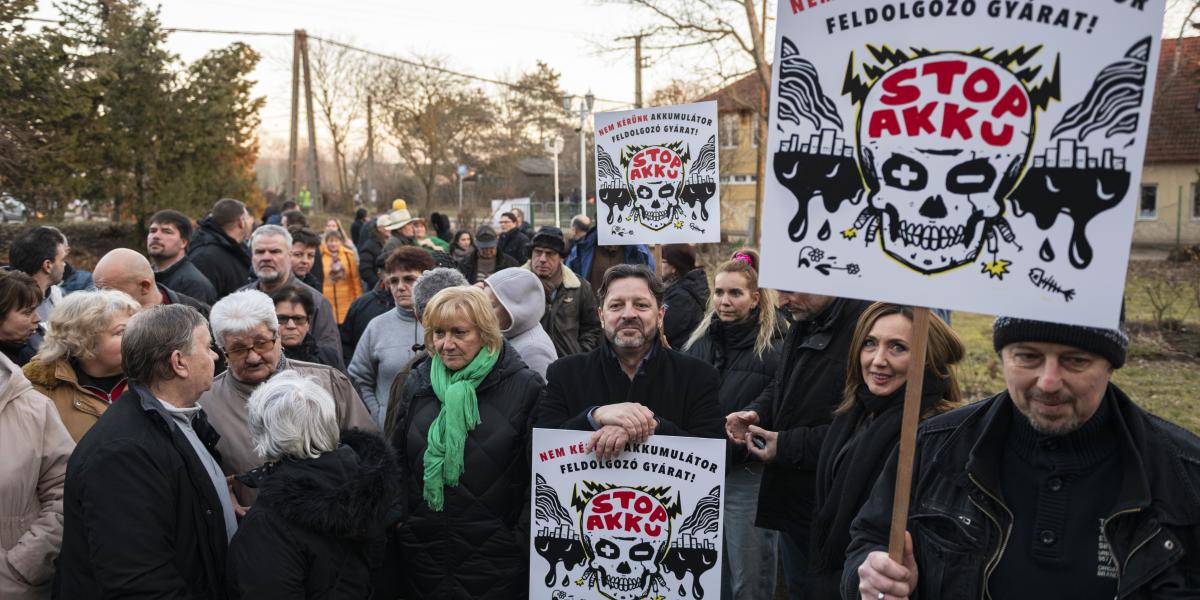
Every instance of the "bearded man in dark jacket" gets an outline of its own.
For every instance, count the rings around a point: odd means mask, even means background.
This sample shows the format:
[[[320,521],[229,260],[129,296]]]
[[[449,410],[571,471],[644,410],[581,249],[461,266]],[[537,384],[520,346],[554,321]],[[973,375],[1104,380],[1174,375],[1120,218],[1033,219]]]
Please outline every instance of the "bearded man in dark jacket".
[[[231,498],[215,447],[220,437],[209,424],[197,400],[212,384],[214,359],[207,323],[192,307],[173,305],[146,309],[131,318],[124,332],[121,351],[123,368],[132,384],[82,439],[68,464],[64,496],[64,532],[53,593],[56,598],[83,600],[108,598],[163,597],[220,600],[226,598],[224,571],[227,545],[237,529]]]
[[[548,368],[547,385],[539,402],[534,421],[536,427],[594,431],[591,443],[600,459],[619,454],[627,442],[640,442],[655,434],[716,438],[721,437],[721,418],[717,395],[720,384],[717,370],[701,360],[664,347],[660,341],[664,287],[657,275],[644,265],[619,265],[608,269],[600,288],[601,319],[606,341],[593,351],[560,359]]]
[[[251,257],[246,243],[253,230],[253,220],[242,201],[227,198],[218,201],[214,206],[210,216],[201,221],[188,246],[187,256],[195,266],[212,284],[216,291],[217,298],[223,297],[242,287],[248,281],[251,265]]]
[[[726,417],[726,434],[764,464],[755,524],[760,527],[781,531],[781,559],[791,598],[803,598],[808,561],[809,529],[814,509],[814,481],[820,449],[845,385],[846,364],[855,324],[869,302],[809,294],[780,291],[780,301],[795,321],[783,342],[779,366],[771,383],[749,406]]]
[[[851,527],[842,587],[843,598],[918,597],[922,600],[973,598],[1092,598],[1155,599],[1200,597],[1200,438],[1139,408],[1110,378],[1125,361],[1129,339],[1120,331],[1000,317],[993,326],[993,344],[1002,361],[1007,390],[996,396],[924,421],[917,435],[906,546],[902,563],[893,562],[886,554],[897,460],[895,451]]]

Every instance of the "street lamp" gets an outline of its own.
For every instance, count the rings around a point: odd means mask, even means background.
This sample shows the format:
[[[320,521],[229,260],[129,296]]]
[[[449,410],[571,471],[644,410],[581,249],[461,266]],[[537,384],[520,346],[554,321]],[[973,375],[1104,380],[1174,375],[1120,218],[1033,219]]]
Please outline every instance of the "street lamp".
[[[556,136],[544,140],[544,147],[547,152],[553,156],[554,192],[555,220],[555,225],[561,228],[559,178],[558,166],[559,156],[563,149],[564,145],[564,141],[561,136]]]
[[[468,166],[460,164],[457,168],[456,172],[458,176],[458,205],[460,216],[461,216],[463,209],[463,181],[468,172]]]
[[[587,179],[586,134],[585,130],[587,119],[594,106],[595,97],[590,90],[585,96],[580,99],[579,110],[580,125],[578,130],[580,135],[580,189],[582,214],[587,214]],[[571,106],[573,97],[568,95],[563,98],[564,107],[568,112],[572,110]]]

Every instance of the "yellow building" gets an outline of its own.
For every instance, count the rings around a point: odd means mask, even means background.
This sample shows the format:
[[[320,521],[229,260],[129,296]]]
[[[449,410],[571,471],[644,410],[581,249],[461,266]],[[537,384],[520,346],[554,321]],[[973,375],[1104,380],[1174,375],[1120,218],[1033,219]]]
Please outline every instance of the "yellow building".
[[[755,214],[756,175],[758,143],[756,122],[759,112],[760,96],[755,74],[751,74],[699,101],[718,101],[720,191],[722,234],[724,238],[746,238]]]
[[[1157,82],[1133,239],[1134,245],[1151,245],[1200,244],[1200,151],[1200,38],[1164,39],[1160,57]]]

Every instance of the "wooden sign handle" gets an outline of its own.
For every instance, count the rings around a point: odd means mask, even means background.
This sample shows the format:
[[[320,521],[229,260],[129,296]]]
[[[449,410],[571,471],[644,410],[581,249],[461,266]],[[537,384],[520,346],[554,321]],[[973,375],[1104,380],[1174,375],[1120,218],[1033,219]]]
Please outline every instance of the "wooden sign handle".
[[[903,412],[888,551],[890,559],[903,565],[906,526],[910,500],[916,436],[920,416],[930,315],[929,308],[914,307],[913,314],[912,342]]]

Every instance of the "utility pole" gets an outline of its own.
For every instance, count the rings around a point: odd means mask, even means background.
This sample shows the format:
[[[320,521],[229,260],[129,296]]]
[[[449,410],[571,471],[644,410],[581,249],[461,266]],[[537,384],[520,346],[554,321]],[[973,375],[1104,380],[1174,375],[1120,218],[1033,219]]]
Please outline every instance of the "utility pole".
[[[644,61],[642,55],[642,39],[650,34],[640,33],[616,39],[621,40],[634,40],[635,76],[635,108],[643,108],[643,95],[642,70],[644,66]]]
[[[323,210],[319,178],[319,168],[317,142],[311,82],[311,76],[307,35],[305,30],[299,30],[299,38],[301,42],[301,53],[304,82],[304,89],[306,104],[306,113],[309,147],[309,173],[310,183],[309,190],[312,196],[312,208],[318,212]]]
[[[300,67],[300,30],[295,30],[293,36],[292,90],[291,97],[290,128],[287,180],[287,199],[295,200],[298,191],[297,173],[298,145],[298,114]]]
[[[645,34],[639,34],[634,36],[635,46],[635,108],[643,108],[643,103],[642,66],[643,66],[642,55],[642,39]]]
[[[367,104],[367,194],[365,201],[371,205],[373,211],[375,207],[375,188],[374,184],[375,170],[373,132],[373,95],[368,95]]]

